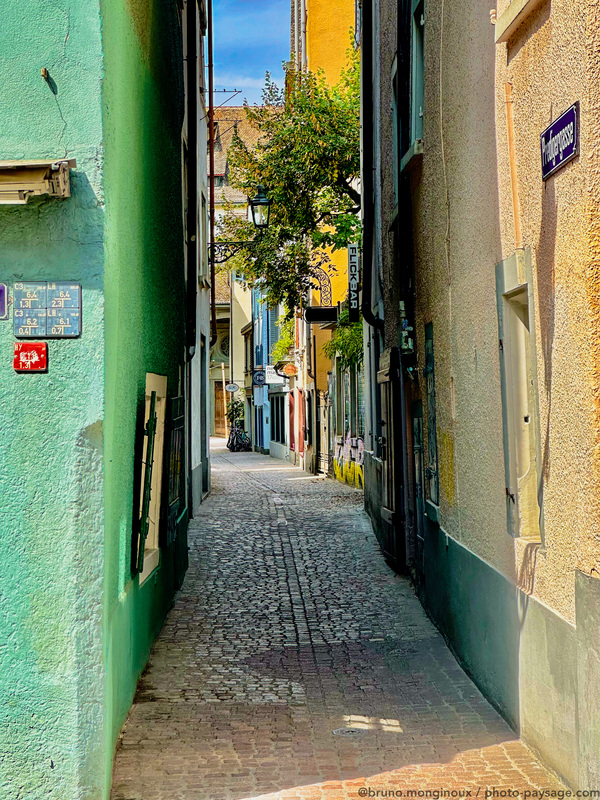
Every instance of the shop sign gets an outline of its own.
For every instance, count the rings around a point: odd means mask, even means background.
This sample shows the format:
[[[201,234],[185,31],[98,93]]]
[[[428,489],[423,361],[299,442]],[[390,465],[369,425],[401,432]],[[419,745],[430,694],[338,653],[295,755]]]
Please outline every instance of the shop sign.
[[[348,247],[348,275],[349,283],[348,296],[349,318],[350,323],[359,321],[359,289],[360,279],[359,256],[359,249],[357,244],[350,244]]]
[[[276,372],[275,368],[271,365],[266,365],[265,369],[266,379],[266,383],[270,385],[275,384],[284,384],[284,378]]]
[[[8,290],[6,284],[0,283],[0,320],[4,320],[8,319]]]
[[[256,370],[253,374],[253,384],[256,386],[263,386],[266,382],[266,378],[264,370]]]
[[[231,384],[227,384],[225,388],[227,392],[231,393],[235,393],[239,390],[239,386],[235,383],[229,383]]]
[[[14,352],[13,365],[15,370],[21,372],[45,372],[47,369],[47,342],[16,342],[14,345]]]
[[[288,377],[295,377],[298,373],[298,369],[296,365],[291,363],[288,363],[284,365],[282,372]]]
[[[579,100],[558,117],[540,136],[541,149],[542,177],[544,181],[579,154]]]

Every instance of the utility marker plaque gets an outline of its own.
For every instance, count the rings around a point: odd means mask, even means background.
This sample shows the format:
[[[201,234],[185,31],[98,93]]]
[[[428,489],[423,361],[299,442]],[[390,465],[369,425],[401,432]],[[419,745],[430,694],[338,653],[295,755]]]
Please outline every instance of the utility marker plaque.
[[[558,170],[579,155],[580,140],[579,135],[579,101],[577,101],[559,117],[542,133],[540,138],[542,171],[542,180],[546,180]]]
[[[14,284],[13,297],[14,313],[14,335],[18,338],[78,338],[81,334],[81,285],[67,282],[56,282],[40,283],[24,282]]]

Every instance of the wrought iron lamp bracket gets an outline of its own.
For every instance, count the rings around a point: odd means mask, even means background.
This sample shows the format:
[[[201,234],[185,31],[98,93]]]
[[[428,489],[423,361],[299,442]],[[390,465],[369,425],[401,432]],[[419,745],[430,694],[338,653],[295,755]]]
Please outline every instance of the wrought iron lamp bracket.
[[[229,242],[216,242],[208,247],[211,254],[213,263],[223,263],[235,256],[245,247],[254,244],[252,241],[233,241]]]

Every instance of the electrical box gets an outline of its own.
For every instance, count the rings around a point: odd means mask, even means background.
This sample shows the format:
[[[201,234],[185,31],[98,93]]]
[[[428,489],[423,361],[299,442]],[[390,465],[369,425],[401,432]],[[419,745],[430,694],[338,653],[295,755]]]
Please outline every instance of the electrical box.
[[[61,198],[70,198],[70,169],[76,166],[76,159],[56,159],[58,160],[8,161],[0,161],[0,204],[15,205],[26,205],[30,197],[44,195]]]

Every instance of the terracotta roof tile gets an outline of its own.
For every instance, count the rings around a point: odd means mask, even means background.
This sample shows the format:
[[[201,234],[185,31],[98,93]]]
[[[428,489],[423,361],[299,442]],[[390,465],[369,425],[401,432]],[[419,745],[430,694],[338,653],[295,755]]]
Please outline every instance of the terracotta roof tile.
[[[229,172],[228,153],[236,129],[243,142],[250,148],[255,148],[260,138],[260,132],[248,122],[245,108],[241,106],[226,106],[220,108],[216,108],[214,113],[215,123],[215,176],[225,176],[226,182]],[[215,186],[215,201],[219,204],[227,202],[244,204],[247,198],[244,193],[230,186]]]

